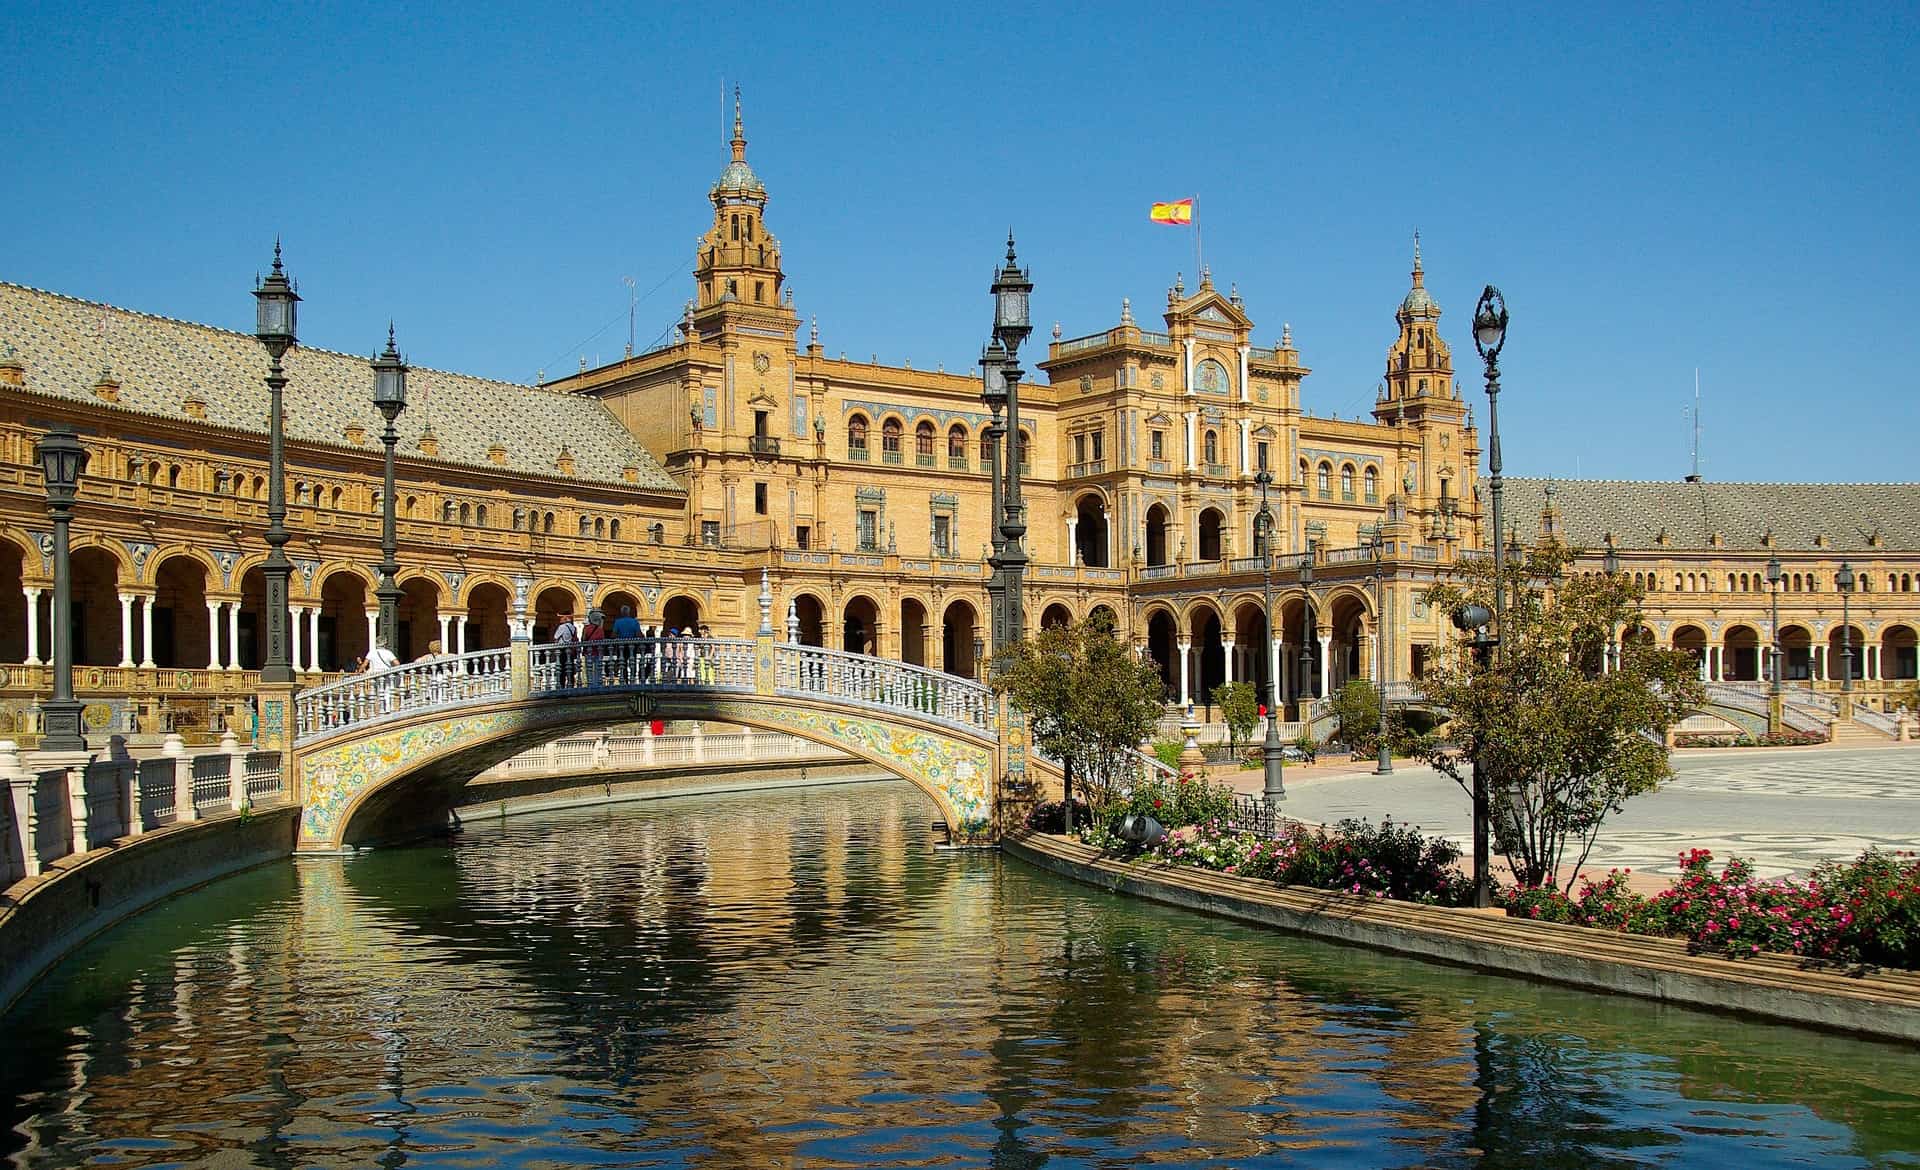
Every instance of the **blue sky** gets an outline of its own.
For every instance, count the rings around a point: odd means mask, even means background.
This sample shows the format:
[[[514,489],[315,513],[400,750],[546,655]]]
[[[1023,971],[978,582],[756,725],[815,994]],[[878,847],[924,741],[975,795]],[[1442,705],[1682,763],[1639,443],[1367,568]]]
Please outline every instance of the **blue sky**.
[[[1704,473],[1713,480],[1912,480],[1920,413],[1913,275],[1920,249],[1920,16],[1912,6],[1090,6],[1080,9],[838,5],[547,9],[477,4],[396,8],[300,6],[282,23],[256,7],[13,5],[0,37],[10,74],[0,196],[0,278],[175,317],[250,329],[250,282],[283,232],[309,344],[372,353],[391,315],[414,363],[524,381],[621,354],[633,277],[641,348],[662,337],[690,293],[693,244],[711,214],[704,195],[726,159],[723,84],[744,87],[750,145],[801,314],[817,317],[828,352],[953,369],[973,363],[990,321],[987,281],[1009,224],[1034,272],[1036,320],[1073,336],[1109,327],[1126,295],[1144,322],[1157,317],[1176,270],[1195,283],[1193,233],[1147,223],[1149,202],[1195,194],[1216,283],[1237,282],[1266,345],[1291,321],[1313,411],[1350,418],[1371,406],[1418,228],[1458,370],[1478,381],[1467,323],[1482,283],[1500,284],[1514,313],[1500,414],[1509,473],[1652,479],[1685,475],[1694,368],[1704,389]]]

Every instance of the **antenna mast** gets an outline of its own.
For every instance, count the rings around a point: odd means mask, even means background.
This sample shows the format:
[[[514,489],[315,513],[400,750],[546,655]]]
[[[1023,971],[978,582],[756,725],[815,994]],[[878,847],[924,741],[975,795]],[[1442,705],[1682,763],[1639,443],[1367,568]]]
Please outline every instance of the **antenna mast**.
[[[629,290],[630,299],[629,312],[629,337],[626,348],[626,357],[631,358],[634,352],[635,334],[635,314],[637,306],[636,284],[632,276],[623,276],[622,281]]]
[[[1687,482],[1694,483],[1701,482],[1700,459],[1701,400],[1698,367],[1695,372],[1694,400],[1692,410],[1691,472],[1687,477]]]

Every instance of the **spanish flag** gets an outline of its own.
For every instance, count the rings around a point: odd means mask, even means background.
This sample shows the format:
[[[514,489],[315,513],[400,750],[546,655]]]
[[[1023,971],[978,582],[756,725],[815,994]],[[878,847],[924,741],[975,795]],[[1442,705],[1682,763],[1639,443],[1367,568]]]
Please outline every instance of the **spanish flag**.
[[[1189,225],[1192,219],[1194,198],[1189,198],[1170,202],[1157,202],[1151,205],[1150,218],[1155,223],[1180,226]]]

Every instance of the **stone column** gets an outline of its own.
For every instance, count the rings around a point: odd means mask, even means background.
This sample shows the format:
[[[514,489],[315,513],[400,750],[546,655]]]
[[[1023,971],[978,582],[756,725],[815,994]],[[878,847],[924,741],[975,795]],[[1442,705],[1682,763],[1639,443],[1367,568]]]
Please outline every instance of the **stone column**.
[[[222,666],[220,651],[221,632],[220,609],[221,603],[209,599],[206,603],[208,611],[209,629],[209,660],[207,670],[219,670]]]
[[[1374,643],[1375,639],[1369,634],[1363,632],[1356,634],[1356,638],[1363,675],[1378,684],[1376,665],[1373,658]]]
[[[309,670],[316,671],[321,669],[318,646],[319,623],[321,615],[321,607],[317,604],[308,610],[309,629],[308,648]]]
[[[199,819],[192,792],[192,760],[186,753],[183,739],[177,734],[169,734],[164,741],[162,756],[171,762],[174,770],[174,793],[175,823],[193,822]]]
[[[135,599],[131,593],[118,593],[118,599],[120,607],[121,629],[121,659],[119,665],[123,668],[131,668],[136,664],[133,655],[133,639],[132,606]]]
[[[38,632],[39,601],[42,591],[40,587],[23,587],[27,603],[26,648],[25,665],[41,665],[43,660],[39,657]]]
[[[369,652],[377,643],[377,626],[378,610],[365,610],[365,616],[367,627],[367,633]],[[397,647],[391,647],[397,656],[399,652]]]
[[[306,607],[295,605],[289,607],[291,615],[290,632],[290,652],[292,668],[297,672],[303,671],[303,628],[305,623]]]
[[[1278,643],[1275,671],[1275,679],[1280,689],[1280,698],[1282,703],[1293,701],[1296,691],[1293,676],[1295,655],[1293,651],[1293,644],[1282,642]]]
[[[1270,661],[1269,666],[1269,693],[1264,700],[1270,711],[1277,718],[1282,704],[1282,681],[1280,671],[1283,649],[1281,642],[1277,639],[1269,637],[1268,644]]]
[[[1231,684],[1235,682],[1235,643],[1231,640],[1223,640],[1224,684]]]
[[[229,641],[227,652],[228,659],[225,669],[232,671],[240,669],[240,662],[238,650],[239,636],[239,620],[241,604],[239,598],[228,603],[228,619]]]
[[[1180,704],[1183,709],[1190,704],[1190,654],[1192,642],[1190,637],[1183,635],[1177,641],[1179,654]]]
[[[468,652],[464,643],[466,619],[465,612],[456,612],[450,616],[449,624],[451,633],[450,653],[463,654]]]
[[[142,652],[141,667],[153,670],[157,665],[154,658],[153,618],[156,599],[155,595],[149,594],[142,598],[142,631],[141,642]]]
[[[452,649],[452,645],[449,628],[451,620],[451,616],[445,613],[438,613],[437,618],[439,633],[439,639],[443,652],[450,654],[456,652]]]
[[[11,803],[11,838],[0,852],[0,868],[6,869],[11,877],[33,877],[43,872],[36,848],[37,820],[35,793],[36,775],[23,765],[16,744],[13,740],[0,740],[0,786],[4,786],[5,796]],[[11,863],[14,856],[20,858],[17,867]]]
[[[1070,517],[1066,520],[1067,534],[1067,556],[1064,562],[1069,565],[1076,565],[1080,563],[1077,546],[1077,515]]]
[[[1319,634],[1318,643],[1318,669],[1322,684],[1323,697],[1331,693],[1331,681],[1328,668],[1331,633]]]

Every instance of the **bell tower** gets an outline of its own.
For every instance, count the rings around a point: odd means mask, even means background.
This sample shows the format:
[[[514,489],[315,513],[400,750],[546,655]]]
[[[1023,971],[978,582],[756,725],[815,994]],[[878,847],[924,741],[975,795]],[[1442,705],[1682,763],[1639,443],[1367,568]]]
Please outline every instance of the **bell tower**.
[[[1451,365],[1450,350],[1437,330],[1441,310],[1425,287],[1419,237],[1415,232],[1411,288],[1395,314],[1400,331],[1388,351],[1385,379],[1372,414],[1383,423],[1402,421],[1412,424],[1436,414],[1455,422],[1461,413]]]
[[[713,225],[698,243],[695,273],[696,291],[692,315],[693,328],[704,338],[750,319],[765,328],[771,318],[778,319],[790,336],[797,327],[797,316],[786,300],[779,242],[766,227],[764,213],[767,197],[764,186],[747,162],[740,94],[736,87],[731,157],[709,194],[714,207]]]

